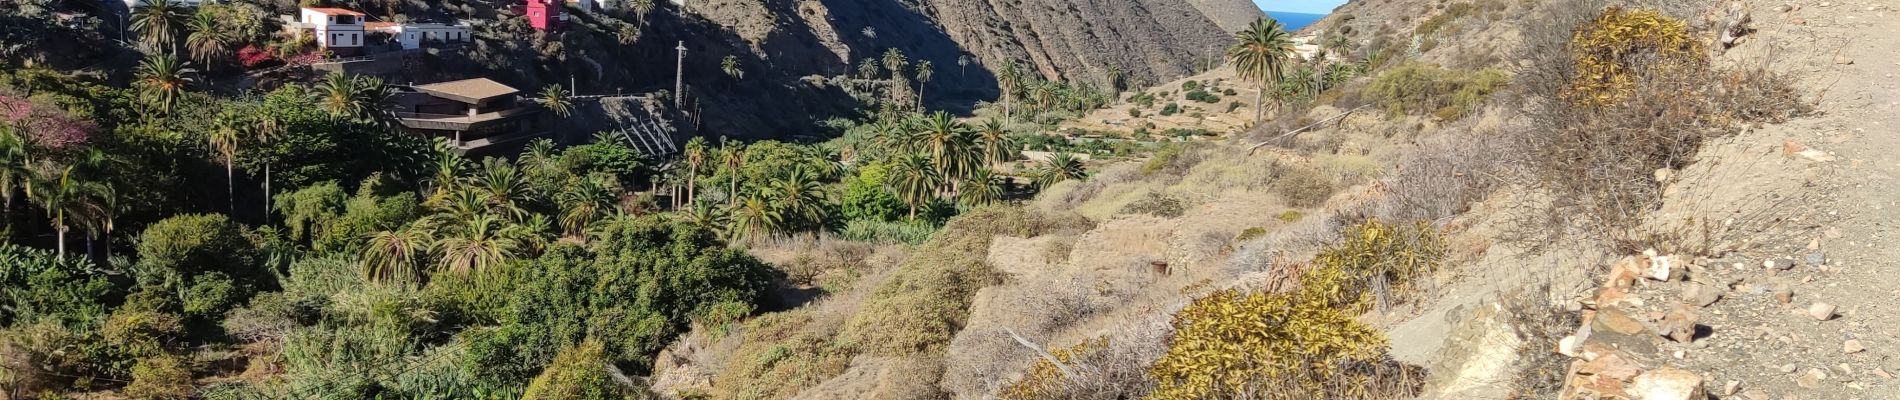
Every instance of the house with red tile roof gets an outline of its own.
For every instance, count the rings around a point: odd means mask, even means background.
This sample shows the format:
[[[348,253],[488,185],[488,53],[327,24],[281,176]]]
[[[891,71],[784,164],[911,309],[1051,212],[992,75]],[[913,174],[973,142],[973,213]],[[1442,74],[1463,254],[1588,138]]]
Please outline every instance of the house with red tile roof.
[[[360,55],[364,46],[366,14],[351,10],[339,8],[303,7],[301,10],[298,28],[312,30],[319,45],[325,49],[339,55]]]

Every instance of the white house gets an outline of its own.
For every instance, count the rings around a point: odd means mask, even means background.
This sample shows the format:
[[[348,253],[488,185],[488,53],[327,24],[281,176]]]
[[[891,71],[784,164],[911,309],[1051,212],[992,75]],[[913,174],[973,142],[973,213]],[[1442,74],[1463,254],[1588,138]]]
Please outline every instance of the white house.
[[[300,22],[303,28],[312,29],[320,46],[338,53],[351,53],[360,51],[364,43],[365,28],[364,13],[338,8],[321,8],[305,7],[301,9]]]
[[[471,27],[466,24],[422,23],[403,23],[373,22],[366,24],[367,31],[387,33],[393,41],[400,44],[403,49],[417,49],[431,42],[450,43],[462,43],[470,41]]]
[[[1303,60],[1312,60],[1320,52],[1321,48],[1319,41],[1320,33],[1312,33],[1307,35],[1297,36],[1292,38],[1293,48],[1294,52]]]

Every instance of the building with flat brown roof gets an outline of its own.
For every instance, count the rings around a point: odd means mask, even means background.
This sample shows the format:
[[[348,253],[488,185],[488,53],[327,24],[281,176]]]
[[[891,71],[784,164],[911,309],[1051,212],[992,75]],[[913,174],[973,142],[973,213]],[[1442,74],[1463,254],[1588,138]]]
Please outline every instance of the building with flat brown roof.
[[[546,121],[540,105],[518,99],[519,90],[485,78],[471,79],[412,86],[393,94],[386,105],[406,129],[412,132],[448,139],[459,151],[467,153],[499,154],[529,139],[548,136],[552,129],[552,121]]]

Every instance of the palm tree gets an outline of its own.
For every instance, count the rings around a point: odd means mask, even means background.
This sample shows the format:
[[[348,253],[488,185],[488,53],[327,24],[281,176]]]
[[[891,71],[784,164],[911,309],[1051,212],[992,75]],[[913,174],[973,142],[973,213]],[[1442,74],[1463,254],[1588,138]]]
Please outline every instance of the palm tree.
[[[1021,65],[1016,60],[1012,59],[1005,62],[999,73],[998,78],[1002,91],[1001,97],[1004,105],[1005,118],[1013,118],[1012,109],[1012,101],[1020,89],[1025,73]]]
[[[991,169],[978,169],[965,179],[958,194],[958,200],[967,206],[979,206],[992,204],[1001,200],[1007,190],[1008,181],[1003,177],[996,176]]]
[[[717,206],[706,202],[696,202],[689,205],[688,211],[682,215],[687,221],[695,225],[718,231],[722,231],[730,217],[725,212],[726,208]]]
[[[789,225],[797,226],[801,224],[817,224],[823,220],[823,209],[824,199],[823,186],[810,171],[803,167],[793,169],[785,176],[773,181],[769,188],[776,213]]]
[[[261,106],[251,110],[253,126],[251,131],[252,135],[260,146],[269,147],[282,133],[282,124],[276,114],[266,111]],[[270,220],[273,193],[271,189],[272,173],[272,165],[267,158],[263,163],[264,173],[262,184],[265,204],[264,211],[264,220],[267,224]]]
[[[981,144],[985,162],[992,164],[1001,164],[1012,160],[1016,150],[1016,145],[1013,139],[1008,136],[1008,132],[1003,123],[995,118],[988,118],[978,129],[978,139]]]
[[[783,215],[761,198],[754,196],[746,199],[742,205],[733,210],[731,218],[731,227],[728,233],[731,239],[736,242],[757,239],[759,235],[775,233],[782,228],[784,220]]]
[[[503,159],[493,157],[484,159],[481,172],[471,181],[472,187],[482,196],[482,203],[486,205],[487,209],[514,218],[526,217],[527,212],[522,205],[528,200],[529,189],[515,165]]]
[[[1352,78],[1354,72],[1354,68],[1346,63],[1335,62],[1328,64],[1323,71],[1324,87],[1329,89],[1338,87]]]
[[[334,118],[353,118],[375,122],[382,122],[381,113],[377,112],[379,104],[393,93],[379,78],[357,75],[345,75],[341,73],[333,73],[326,77],[317,92],[319,106]]]
[[[446,141],[438,140],[436,144],[434,170],[428,189],[432,193],[437,196],[449,194],[456,187],[462,172],[468,169],[470,164],[467,159],[453,151]]]
[[[4,208],[0,208],[0,221],[6,221],[5,217],[12,209],[12,204],[17,188],[25,188],[30,192],[32,173],[32,158],[25,140],[14,134],[9,130],[0,130],[0,199],[4,199]]]
[[[177,40],[177,33],[190,17],[187,6],[171,0],[149,0],[143,2],[132,10],[130,27],[139,34],[141,43],[152,49],[167,53],[172,51]]]
[[[220,26],[216,16],[210,13],[199,12],[188,22],[187,29],[190,33],[185,37],[185,43],[191,55],[192,59],[201,64],[209,66],[222,57],[228,56],[231,52],[231,33]]]
[[[235,186],[233,165],[241,140],[240,127],[243,123],[240,116],[229,113],[221,113],[213,122],[212,128],[207,135],[207,145],[221,160],[225,166],[227,178],[227,199],[229,203],[229,210],[235,218]]]
[[[538,139],[529,143],[516,161],[517,167],[528,182],[531,189],[541,195],[558,192],[560,186],[566,183],[571,175],[559,156],[552,140],[546,139]]]
[[[915,220],[918,208],[929,200],[937,190],[942,180],[942,176],[933,166],[929,157],[923,154],[909,153],[896,158],[890,171],[891,178],[886,184],[909,208],[909,219]]]
[[[921,146],[930,156],[932,166],[941,176],[944,181],[951,183],[950,190],[955,191],[957,184],[973,170],[978,169],[983,161],[983,155],[978,153],[979,149],[975,144],[969,127],[946,113],[940,111],[925,119],[919,138],[924,141]]]
[[[1261,18],[1253,23],[1250,28],[1235,34],[1238,42],[1227,50],[1228,61],[1235,66],[1237,73],[1241,79],[1254,82],[1261,88],[1256,97],[1255,126],[1263,121],[1265,95],[1268,87],[1277,86],[1283,75],[1283,71],[1290,59],[1292,51],[1292,41],[1279,22],[1271,18]]]
[[[631,0],[634,13],[641,25],[646,25],[646,16],[654,9],[655,5],[654,0]]]
[[[400,229],[373,233],[367,236],[368,243],[362,250],[361,258],[363,273],[367,278],[386,281],[401,279],[412,279],[419,276],[419,266],[432,245],[433,239],[428,229],[421,223],[412,223]]]
[[[503,234],[507,224],[500,218],[485,213],[473,217],[435,243],[433,247],[438,255],[438,270],[456,273],[485,270],[515,256],[524,244],[514,235]]]
[[[687,167],[686,172],[686,204],[696,204],[696,179],[702,171],[702,167],[707,159],[707,151],[704,138],[695,136],[686,143],[684,150],[684,156]]]
[[[547,85],[540,94],[538,100],[545,106],[559,117],[566,118],[570,116],[572,112],[572,103],[569,99],[570,95],[568,91],[559,85]]]
[[[908,65],[907,58],[902,52],[895,48],[888,48],[881,58],[881,63],[884,69],[889,72],[893,78],[898,78],[902,76],[905,69]]]
[[[920,118],[913,117],[901,120],[883,121],[875,122],[870,128],[874,135],[873,142],[886,153],[910,153],[928,150],[920,146],[926,141],[921,138],[923,131],[916,126],[922,124],[916,120]]]
[[[916,109],[923,110],[923,104],[924,87],[934,76],[934,66],[932,62],[928,60],[922,60],[917,63],[917,70],[915,73],[915,77],[918,82],[916,100]]]
[[[1035,101],[1037,110],[1048,111],[1060,97],[1060,84],[1051,80],[1038,80],[1031,83],[1029,88],[1031,98]]]
[[[1036,182],[1040,188],[1046,188],[1057,183],[1068,180],[1085,178],[1086,171],[1080,159],[1068,153],[1055,153],[1046,161],[1036,176]]]
[[[66,234],[75,224],[88,233],[88,237],[95,237],[99,232],[111,229],[114,205],[114,194],[111,188],[103,183],[84,181],[75,176],[76,165],[67,167],[55,178],[46,179],[28,188],[27,194],[47,212],[49,221],[58,233],[58,252],[63,256],[66,252]]]
[[[736,80],[742,80],[744,76],[744,71],[740,66],[739,62],[736,56],[732,55],[726,55],[721,62],[721,68],[724,73]]]
[[[168,54],[154,54],[143,60],[140,65],[136,83],[140,93],[147,101],[152,102],[164,113],[169,114],[175,109],[180,96],[188,86],[195,81],[196,70],[189,67],[189,62],[183,62]]]
[[[745,161],[745,154],[742,146],[738,147],[730,146],[723,141],[720,150],[720,157],[728,171],[729,185],[730,185],[728,195],[729,206],[736,206],[738,199],[737,193],[738,185],[742,175],[741,168]]]
[[[607,217],[613,209],[617,195],[618,184],[611,176],[600,174],[594,174],[576,179],[560,193],[559,198],[562,210],[559,223],[565,234],[572,236],[580,236],[594,223]]]

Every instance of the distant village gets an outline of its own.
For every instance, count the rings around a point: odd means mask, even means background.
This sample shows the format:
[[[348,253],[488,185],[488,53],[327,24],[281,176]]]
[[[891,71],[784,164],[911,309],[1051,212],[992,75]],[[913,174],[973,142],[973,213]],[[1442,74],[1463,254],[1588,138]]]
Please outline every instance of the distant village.
[[[441,82],[396,84],[394,93],[382,103],[386,111],[409,132],[446,139],[459,153],[480,155],[510,155],[532,139],[551,137],[559,120],[538,103],[521,99],[522,91],[488,78],[476,78]],[[404,56],[427,50],[455,50],[472,42],[472,26],[483,21],[373,21],[371,16],[361,11],[335,7],[300,7],[298,15],[278,16],[286,35],[312,38],[325,58],[309,65],[314,71],[345,74],[382,75],[399,68]],[[558,31],[567,27],[570,17],[565,10],[600,11],[614,7],[592,0],[524,0],[514,8],[535,31]],[[678,151],[671,129],[649,120],[616,134],[640,151],[650,154],[664,154]],[[177,4],[196,7],[206,0],[172,0]],[[124,0],[128,11],[151,0]]]

